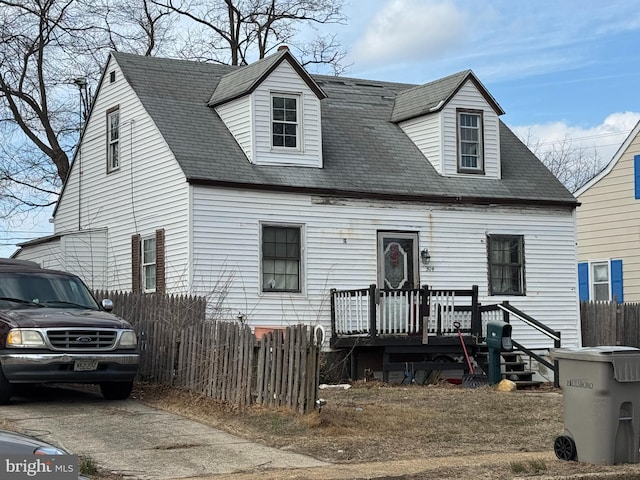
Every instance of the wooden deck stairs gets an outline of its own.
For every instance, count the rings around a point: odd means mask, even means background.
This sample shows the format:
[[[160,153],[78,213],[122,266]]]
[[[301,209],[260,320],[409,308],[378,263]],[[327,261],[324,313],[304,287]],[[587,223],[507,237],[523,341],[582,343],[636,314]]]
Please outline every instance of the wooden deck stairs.
[[[517,389],[531,389],[540,387],[544,382],[534,379],[535,372],[529,369],[530,362],[525,360],[530,360],[530,358],[525,352],[515,350],[511,352],[502,352],[500,365],[502,378],[513,381],[516,385]],[[476,353],[476,360],[484,372],[488,372],[488,351],[486,345],[481,345]]]

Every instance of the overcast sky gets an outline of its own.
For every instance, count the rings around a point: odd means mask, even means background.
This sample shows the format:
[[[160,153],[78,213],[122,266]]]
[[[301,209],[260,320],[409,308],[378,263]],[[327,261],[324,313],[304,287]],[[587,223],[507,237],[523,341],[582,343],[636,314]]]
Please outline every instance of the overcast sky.
[[[626,0],[532,0],[351,0],[347,6],[348,25],[332,27],[348,53],[347,63],[351,64],[346,75],[353,77],[421,84],[471,68],[506,113],[501,119],[523,137],[529,132],[546,145],[568,138],[575,144],[597,147],[599,157],[608,162],[640,117],[640,8],[637,2]],[[39,220],[22,225],[23,231],[9,233],[13,239],[50,233],[52,227],[46,222],[51,212],[44,212]],[[11,245],[0,245],[0,256],[9,256],[16,248]]]

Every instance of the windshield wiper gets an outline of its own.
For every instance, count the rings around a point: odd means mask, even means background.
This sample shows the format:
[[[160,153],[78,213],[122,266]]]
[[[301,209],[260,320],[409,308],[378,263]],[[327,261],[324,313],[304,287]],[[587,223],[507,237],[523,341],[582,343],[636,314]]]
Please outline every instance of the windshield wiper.
[[[59,300],[50,300],[48,301],[43,302],[40,304],[44,306],[61,305],[68,306],[86,309],[92,309],[92,308],[86,305],[79,304],[77,303]]]
[[[0,300],[4,301],[8,301],[21,304],[32,306],[42,307],[44,305],[30,301],[18,298],[10,297],[0,297]]]

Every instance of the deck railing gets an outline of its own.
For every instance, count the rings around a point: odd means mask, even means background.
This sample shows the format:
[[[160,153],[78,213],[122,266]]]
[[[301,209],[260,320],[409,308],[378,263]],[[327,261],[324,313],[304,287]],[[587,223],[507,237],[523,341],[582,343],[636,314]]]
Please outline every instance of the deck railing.
[[[454,324],[459,321],[463,333],[474,335],[481,337],[486,330],[478,301],[478,287],[474,286],[468,290],[454,290],[432,289],[427,286],[417,289],[397,290],[379,289],[373,283],[369,288],[350,290],[331,290],[332,333],[339,336],[421,335],[445,336],[458,334]]]

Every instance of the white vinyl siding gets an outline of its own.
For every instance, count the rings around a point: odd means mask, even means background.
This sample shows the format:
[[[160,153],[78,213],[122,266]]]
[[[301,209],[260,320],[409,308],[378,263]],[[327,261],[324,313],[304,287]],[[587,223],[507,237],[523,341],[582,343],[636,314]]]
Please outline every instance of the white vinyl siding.
[[[280,64],[258,88],[252,93],[254,109],[255,163],[261,165],[289,165],[322,168],[322,151],[320,107],[320,101],[316,95],[300,77],[287,61]],[[296,149],[276,148],[272,147],[272,96],[286,96],[296,96],[299,100],[298,110],[299,114],[299,143]]]
[[[253,133],[252,129],[253,121],[253,114],[251,106],[251,97],[249,95],[221,105],[215,108],[216,111],[238,143],[250,162],[254,163],[254,156],[252,138]]]
[[[444,167],[443,174],[448,176],[465,175],[458,172],[459,145],[458,138],[458,116],[459,110],[472,110],[482,111],[483,124],[482,129],[482,145],[484,165],[484,175],[472,174],[476,178],[501,178],[500,163],[499,117],[471,81],[467,81],[441,112],[443,125],[443,147]]]
[[[433,166],[439,174],[443,174],[442,140],[441,115],[437,113],[416,118],[400,123],[400,126],[408,137],[412,140],[426,158]]]
[[[439,174],[447,176],[466,175],[458,171],[459,153],[458,116],[459,110],[481,111],[483,121],[481,132],[482,159],[484,163],[484,175],[473,174],[475,178],[501,178],[500,159],[499,118],[497,114],[471,81],[467,81],[451,100],[440,111],[400,123],[400,127],[420,150],[434,167]]]
[[[330,332],[330,289],[366,288],[377,280],[377,232],[382,231],[418,232],[421,251],[428,247],[431,257],[428,267],[420,263],[420,283],[446,289],[466,289],[475,284],[479,286],[481,303],[492,304],[507,300],[538,320],[562,332],[564,345],[577,345],[577,308],[574,218],[571,209],[479,208],[445,205],[423,205],[334,199],[331,203],[308,196],[252,192],[196,187],[193,193],[193,293],[207,294],[214,285],[229,284],[221,315],[236,318],[241,315],[253,326],[277,326],[302,322],[321,324]],[[261,224],[304,225],[304,240],[301,249],[304,289],[300,292],[261,292]],[[526,246],[526,296],[488,296],[487,233],[494,235],[523,235]],[[514,334],[527,345],[544,347],[549,345],[538,333],[514,322]]]
[[[578,260],[582,262],[597,261],[603,259],[622,259],[624,266],[624,302],[640,302],[640,256],[637,251],[640,241],[638,226],[640,222],[640,200],[635,200],[634,187],[634,156],[640,153],[640,134],[629,141],[629,145],[621,154],[617,162],[609,172],[577,197],[580,204],[576,212],[578,234],[577,238]]]
[[[180,168],[157,128],[128,84],[116,63],[111,59],[106,71],[115,71],[119,81],[110,84],[108,77],[99,87],[91,115],[84,133],[79,155],[75,159],[55,216],[55,233],[65,235],[78,230],[108,229],[105,261],[107,270],[104,288],[129,291],[132,287],[131,268],[131,235],[137,233],[143,236],[150,235],[158,228],[164,228],[166,232],[165,247],[166,265],[178,265],[174,268],[167,268],[166,277],[167,292],[184,291],[188,276],[186,268],[189,251],[188,231],[189,213],[189,187]],[[105,167],[106,111],[115,105],[119,105],[120,121],[120,169],[107,175]],[[80,165],[82,173],[81,182],[79,178]]]

